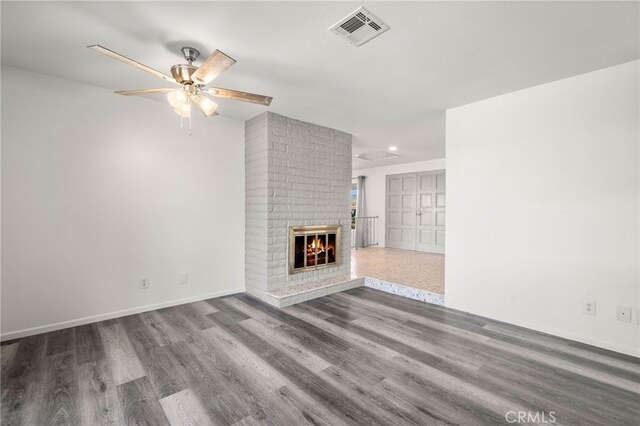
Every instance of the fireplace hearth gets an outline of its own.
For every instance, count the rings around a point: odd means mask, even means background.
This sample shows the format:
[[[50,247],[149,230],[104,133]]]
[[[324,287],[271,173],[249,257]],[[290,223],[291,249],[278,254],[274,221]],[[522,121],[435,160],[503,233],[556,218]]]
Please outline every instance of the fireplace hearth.
[[[336,266],[339,266],[340,262],[341,225],[321,225],[319,226],[289,226],[289,274],[293,274],[301,272]]]

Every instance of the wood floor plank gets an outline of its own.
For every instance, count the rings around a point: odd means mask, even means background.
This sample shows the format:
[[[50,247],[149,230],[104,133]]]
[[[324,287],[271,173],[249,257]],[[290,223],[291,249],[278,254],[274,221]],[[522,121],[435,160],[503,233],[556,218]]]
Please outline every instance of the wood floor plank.
[[[198,330],[205,330],[209,328],[216,326],[210,319],[205,316],[209,314],[201,314],[202,309],[197,309],[189,303],[184,305],[179,305],[174,308],[179,311],[184,318],[188,321]],[[212,306],[206,303],[204,303],[207,305]],[[212,307],[214,310],[216,309]]]
[[[200,301],[194,302],[190,304],[200,315],[204,316],[209,314],[218,312],[218,310],[211,305],[205,301],[203,300],[204,301]]]
[[[210,299],[206,301],[220,312],[226,315],[230,318],[235,321],[240,321],[251,318],[250,316],[237,309],[230,305],[224,302],[227,299]]]
[[[129,330],[144,329],[146,325],[143,320],[143,314],[135,314],[119,318],[118,323],[122,325],[125,330]]]
[[[57,355],[52,355],[48,357],[46,365],[47,369],[44,380],[40,388],[40,398],[37,398],[38,405],[36,420],[36,424],[43,425],[47,424],[52,425],[71,425],[80,423],[80,419],[78,409],[78,399],[79,399],[76,367],[76,358],[75,353],[64,353]]]
[[[339,306],[332,302],[332,300],[328,298],[322,298],[320,299],[315,299],[308,302],[307,301],[307,305],[320,310],[330,316],[336,317],[342,319],[346,321],[351,321],[359,318],[361,316],[352,309],[343,309]]]
[[[198,398],[201,404],[214,424],[233,424],[251,415],[250,408],[242,404],[242,400],[234,393],[234,389],[229,384],[230,379],[216,369],[210,368],[198,353],[194,352],[187,342],[175,342],[169,346],[170,351],[178,361],[181,374],[187,379],[190,388]]]
[[[153,392],[151,385],[146,377],[140,377],[117,386],[118,397],[122,408],[125,424],[130,425],[153,425],[155,426],[170,425],[158,400],[152,396]]]
[[[294,305],[293,306],[316,318],[325,319],[332,316],[332,315],[321,310],[313,307],[305,303],[304,303]],[[286,308],[284,308],[283,311],[286,311]]]
[[[114,324],[99,329],[102,339],[108,365],[114,379],[115,386],[143,377],[145,373],[144,369],[124,330],[120,324]]]
[[[145,329],[141,328],[127,332],[128,336],[135,350],[147,376],[155,392],[156,397],[160,399],[186,389],[188,385],[184,378],[180,375],[177,364],[167,347],[157,345],[151,336]]]
[[[78,365],[78,382],[80,399],[78,412],[79,411],[81,420],[80,424],[91,425],[119,425],[124,424],[124,419],[116,387],[115,387],[111,373],[108,368],[106,359],[103,358],[97,361],[89,361]]]
[[[171,425],[206,425],[211,424],[211,420],[200,403],[198,399],[189,388],[160,399],[160,403],[168,420]]]
[[[280,349],[285,351],[299,362],[304,365],[312,371],[318,373],[326,368],[331,366],[332,364],[328,362],[308,349],[297,341],[281,331],[282,329],[278,327],[270,327],[261,322],[251,318],[241,322],[242,327],[264,338],[273,344],[276,344]]]
[[[39,359],[44,355],[46,336],[44,335],[35,335],[20,340],[19,345],[16,350],[16,353],[11,364],[8,369],[7,375],[8,379],[13,379],[28,375],[39,367]]]
[[[283,322],[277,319],[270,316],[235,297],[233,298],[225,298],[224,303],[232,307],[248,316],[253,319],[257,320],[270,326],[275,327],[283,324]]]
[[[259,421],[250,416],[247,417],[233,424],[232,426],[258,426],[265,425],[268,424],[264,421]]]
[[[245,346],[240,343],[226,332],[218,327],[206,330],[203,334],[204,338],[208,338],[213,345],[217,345],[225,350],[235,361],[239,368],[250,372],[255,375],[257,379],[262,381],[272,389],[276,390],[290,383],[285,377],[272,367],[268,363]]]
[[[0,422],[4,425],[77,424],[104,425],[137,424],[306,425],[480,425],[505,423],[507,411],[555,412],[557,425],[632,425],[640,418],[640,359],[466,313],[361,287],[282,309],[275,308],[245,293],[158,310],[1,343],[0,352],[2,371],[0,376],[1,404]]]
[[[185,337],[175,330],[167,320],[157,311],[153,311],[149,312],[141,313],[142,320],[147,328],[151,333],[158,344],[162,346],[183,340]]]
[[[0,384],[2,388],[2,397],[0,405],[1,413],[0,424],[5,425],[35,424],[38,407],[35,403],[42,385],[44,374],[41,372],[47,368],[43,360],[46,356],[46,336],[41,334],[20,339],[14,355],[6,370],[6,378]]]
[[[9,367],[13,361],[16,352],[20,342],[15,342],[13,343],[0,346],[0,362],[1,370],[0,381],[6,379],[7,374]]]
[[[199,329],[193,324],[182,314],[181,310],[177,305],[172,307],[164,308],[157,311],[166,322],[167,325],[172,329],[171,333],[182,341],[190,341],[198,337]]]
[[[339,415],[341,413],[336,413],[329,410],[325,405],[321,404],[297,385],[291,384],[280,388],[277,392],[280,399],[284,402],[285,406],[290,406],[299,411],[307,424],[317,426],[340,426],[352,423]]]
[[[99,331],[99,327],[97,323],[79,326],[75,328],[75,343],[77,362],[78,364],[82,364],[86,362],[95,362],[103,359],[105,355],[101,337]]]
[[[55,331],[47,334],[47,354],[48,356],[61,354],[67,352],[75,352],[75,330],[71,328]]]

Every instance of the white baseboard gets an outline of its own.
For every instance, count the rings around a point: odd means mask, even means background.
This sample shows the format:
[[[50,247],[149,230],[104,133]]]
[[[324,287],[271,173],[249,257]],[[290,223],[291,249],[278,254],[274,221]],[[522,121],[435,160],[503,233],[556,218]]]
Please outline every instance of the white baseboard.
[[[235,289],[211,293],[179,299],[138,307],[91,316],[50,324],[14,331],[4,333],[0,334],[0,341],[4,341],[58,330],[121,317],[159,309],[223,296],[245,292],[244,287]]]

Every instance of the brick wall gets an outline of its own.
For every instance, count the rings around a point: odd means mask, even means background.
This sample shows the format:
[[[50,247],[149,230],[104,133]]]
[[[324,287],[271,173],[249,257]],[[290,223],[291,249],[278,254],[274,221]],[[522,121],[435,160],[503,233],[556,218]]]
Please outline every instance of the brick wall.
[[[246,291],[259,296],[264,292],[277,290],[295,285],[331,279],[350,274],[350,202],[352,150],[350,134],[268,112],[247,121],[245,129],[246,225],[245,237],[246,251]],[[341,266],[288,275],[288,227],[295,225],[322,225],[327,224],[342,224]]]

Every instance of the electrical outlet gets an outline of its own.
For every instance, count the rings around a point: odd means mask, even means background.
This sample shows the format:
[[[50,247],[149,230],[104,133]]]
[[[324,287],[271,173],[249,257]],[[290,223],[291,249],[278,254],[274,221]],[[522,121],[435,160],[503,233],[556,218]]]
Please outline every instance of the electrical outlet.
[[[618,321],[627,322],[631,322],[631,309],[632,308],[628,307],[617,306],[616,313],[616,317]]]
[[[146,276],[139,278],[139,288],[142,289],[148,289],[150,286],[150,277]]]
[[[590,315],[595,316],[596,314],[596,301],[594,300],[586,300],[584,301],[583,302],[582,313],[586,315]]]
[[[179,279],[179,285],[184,285],[188,284],[188,273],[186,272],[184,272],[180,274]]]

